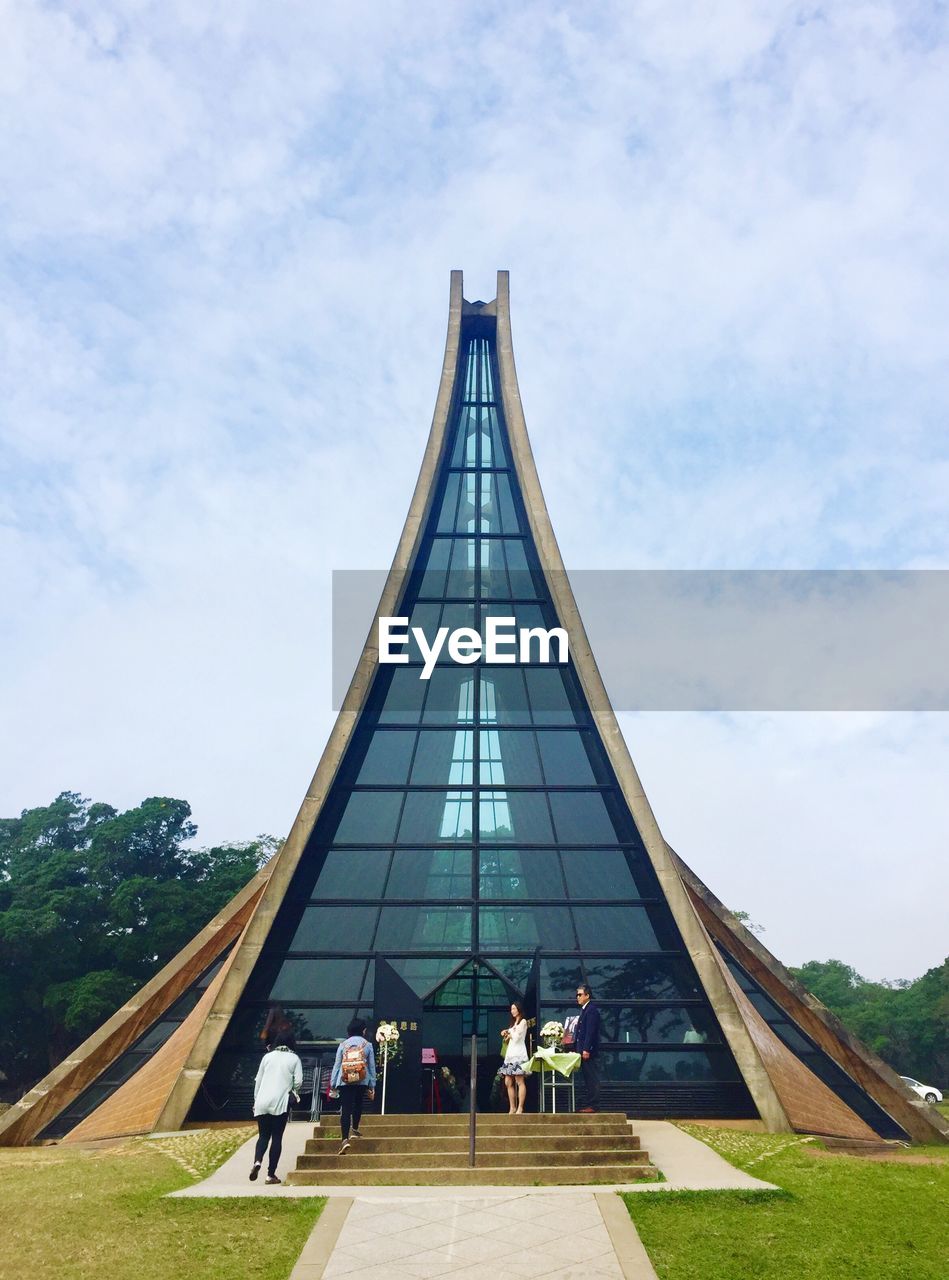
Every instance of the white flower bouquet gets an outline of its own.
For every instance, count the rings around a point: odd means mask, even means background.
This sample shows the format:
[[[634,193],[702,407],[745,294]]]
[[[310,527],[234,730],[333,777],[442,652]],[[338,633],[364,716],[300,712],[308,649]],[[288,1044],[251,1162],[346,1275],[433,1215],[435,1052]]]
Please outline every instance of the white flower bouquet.
[[[541,1029],[540,1034],[540,1038],[543,1045],[549,1049],[558,1049],[562,1046],[564,1034],[564,1027],[562,1023],[558,1021],[552,1020],[545,1023]]]
[[[380,1064],[380,1061],[394,1067],[401,1060],[403,1048],[397,1023],[383,1021],[379,1025],[375,1034],[375,1039],[378,1047],[377,1052],[377,1068]]]

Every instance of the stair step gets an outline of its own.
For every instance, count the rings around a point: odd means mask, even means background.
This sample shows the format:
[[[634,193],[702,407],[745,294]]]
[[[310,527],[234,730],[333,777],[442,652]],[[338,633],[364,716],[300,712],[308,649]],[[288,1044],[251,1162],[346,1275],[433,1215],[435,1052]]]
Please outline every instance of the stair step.
[[[484,1166],[456,1168],[435,1167],[362,1169],[344,1164],[337,1170],[295,1170],[288,1174],[287,1183],[296,1186],[348,1185],[448,1185],[459,1186],[482,1185],[573,1185],[626,1183],[653,1179],[656,1173],[652,1166],[623,1164],[609,1165],[565,1165],[542,1168],[534,1166]]]
[[[483,1136],[525,1136],[542,1139],[554,1133],[559,1136],[580,1139],[590,1136],[599,1135],[605,1136],[625,1134],[633,1132],[625,1121],[621,1123],[613,1122],[588,1125],[579,1123],[548,1126],[530,1121],[504,1124],[483,1124],[479,1119],[476,1128],[479,1139]],[[461,1137],[467,1139],[470,1130],[467,1122],[435,1127],[412,1122],[382,1127],[366,1123],[365,1118],[360,1125],[361,1135],[374,1138],[403,1137],[410,1138]],[[315,1139],[326,1133],[334,1134],[339,1130],[336,1124],[325,1124],[313,1130]]]
[[[571,1123],[591,1124],[606,1120],[627,1123],[626,1113],[618,1112],[569,1112],[549,1113],[529,1112],[521,1116],[512,1116],[503,1112],[476,1112],[478,1125],[483,1123],[503,1125],[530,1122],[552,1125]],[[396,1125],[411,1122],[435,1126],[468,1123],[468,1113],[427,1114],[423,1113],[395,1113],[383,1115],[375,1113],[365,1113],[363,1119],[364,1124],[377,1126]]]
[[[545,1134],[541,1136],[478,1134],[477,1152],[531,1150],[540,1145],[545,1151],[577,1154],[606,1149],[638,1150],[641,1144],[639,1138],[630,1133],[571,1136]],[[388,1152],[395,1157],[418,1153],[469,1153],[468,1136],[386,1137],[372,1137],[362,1130],[362,1137],[353,1140],[353,1150],[369,1153]],[[307,1140],[305,1150],[309,1156],[336,1153],[341,1137],[337,1134]]]
[[[533,1151],[501,1152],[477,1152],[476,1167],[484,1166],[504,1167],[511,1166],[554,1167],[560,1165],[574,1165],[579,1161],[590,1166],[605,1164],[616,1165],[621,1164],[640,1165],[649,1163],[648,1153],[640,1151],[610,1150],[567,1154],[539,1149]],[[339,1153],[298,1156],[297,1169],[341,1168],[345,1165],[353,1165],[358,1168],[401,1167],[409,1169],[418,1164],[440,1169],[468,1167],[467,1153],[439,1153],[427,1152],[419,1159],[393,1157],[392,1153],[361,1153],[351,1147],[342,1157]]]

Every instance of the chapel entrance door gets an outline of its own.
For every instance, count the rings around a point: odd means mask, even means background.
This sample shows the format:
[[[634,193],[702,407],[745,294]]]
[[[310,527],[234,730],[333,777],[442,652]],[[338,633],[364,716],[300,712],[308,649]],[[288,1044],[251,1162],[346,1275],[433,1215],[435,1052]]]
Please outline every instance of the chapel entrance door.
[[[423,1103],[424,1110],[441,1108],[445,1112],[467,1112],[470,1087],[470,1058],[471,1036],[477,1036],[477,1063],[476,1110],[487,1111],[506,1108],[505,1096],[497,1091],[504,1088],[496,1079],[503,1049],[500,1031],[510,1024],[510,1005],[513,1000],[523,1001],[523,994],[484,958],[476,956],[465,960],[444,980],[424,997],[424,1035],[426,1047],[434,1049],[437,1057],[432,1085],[432,1070],[427,1075],[428,1096]]]

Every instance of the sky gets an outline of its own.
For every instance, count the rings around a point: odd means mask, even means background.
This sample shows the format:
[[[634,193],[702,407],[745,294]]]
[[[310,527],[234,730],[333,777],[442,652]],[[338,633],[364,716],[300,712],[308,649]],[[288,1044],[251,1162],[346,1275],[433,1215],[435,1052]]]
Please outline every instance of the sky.
[[[188,799],[204,844],[287,833],[330,731],[330,572],[387,566],[398,541],[432,417],[444,346],[450,269],[464,269],[466,298],[493,298],[497,268],[510,269],[517,375],[540,476],[567,569],[949,568],[949,223],[949,18],[944,4],[894,0],[809,4],[743,0],[576,4],[302,3],[0,0],[0,576],[0,815],[12,816],[69,789],[125,809],[154,794]],[[915,978],[947,955],[949,717],[940,714],[622,714],[620,720],[664,835],[719,897],[763,926],[762,940],[787,964],[839,957],[871,979]]]

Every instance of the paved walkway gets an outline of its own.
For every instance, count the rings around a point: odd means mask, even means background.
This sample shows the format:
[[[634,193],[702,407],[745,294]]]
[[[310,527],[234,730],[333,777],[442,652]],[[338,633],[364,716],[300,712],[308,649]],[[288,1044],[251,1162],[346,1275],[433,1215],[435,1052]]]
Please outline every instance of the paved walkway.
[[[765,1190],[773,1186],[734,1168],[706,1145],[667,1122],[637,1120],[634,1129],[667,1181],[602,1187],[313,1187],[268,1186],[248,1181],[255,1139],[251,1138],[211,1176],[195,1186],[172,1193],[174,1197],[328,1196],[328,1202],[305,1246],[289,1280],[369,1280],[383,1274],[395,1280],[483,1280],[486,1275],[501,1274],[547,1280],[657,1280],[623,1202],[614,1192],[722,1189]],[[313,1127],[306,1122],[287,1127],[279,1173],[293,1168]]]
[[[394,1196],[353,1199],[344,1217],[344,1200],[331,1199],[290,1276],[290,1280],[369,1280],[383,1274],[390,1280],[485,1280],[486,1276],[503,1275],[550,1280],[657,1280],[621,1200],[615,1196],[602,1196],[572,1188],[567,1195],[527,1194],[512,1188],[504,1196],[461,1193],[447,1199]],[[612,1201],[619,1213],[611,1214],[612,1205],[601,1206],[601,1201]]]

